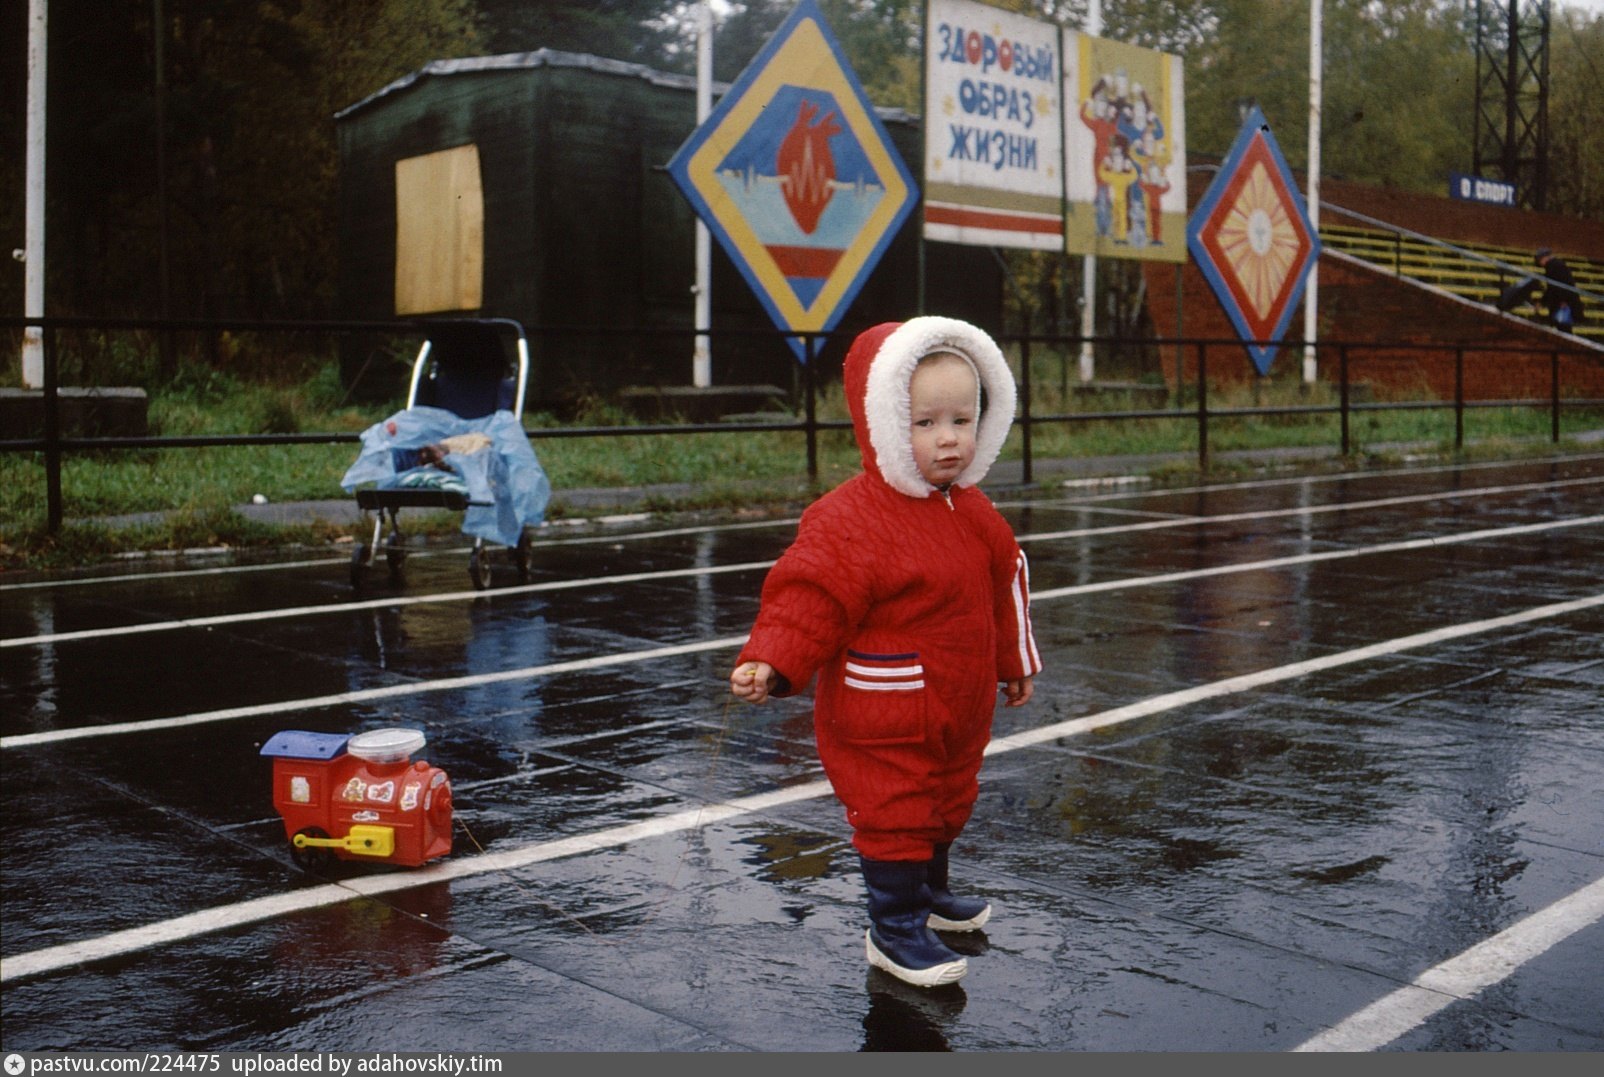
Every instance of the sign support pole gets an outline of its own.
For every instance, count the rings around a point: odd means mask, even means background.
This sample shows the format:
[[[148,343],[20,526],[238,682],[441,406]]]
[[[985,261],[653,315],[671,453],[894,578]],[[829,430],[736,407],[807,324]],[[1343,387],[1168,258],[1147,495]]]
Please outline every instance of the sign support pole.
[[[922,171],[928,168],[928,134],[931,112],[928,54],[929,44],[929,1],[923,0],[921,7],[920,83],[921,87],[921,121],[919,127],[919,159]],[[926,257],[927,253],[924,220],[925,183],[918,184],[918,201],[914,218],[920,222],[917,241],[916,282],[916,315],[925,316],[927,301]]]
[[[697,331],[693,356],[693,386],[701,389],[711,385],[711,366],[709,330],[711,318],[711,232],[699,215],[695,223],[695,283],[693,289],[695,299],[694,324]],[[709,0],[703,0],[697,6],[697,123],[699,127],[706,121],[711,111],[712,55],[712,15]]]
[[[1091,339],[1096,334],[1096,281],[1097,259],[1095,255],[1085,255],[1083,259],[1081,334],[1083,338],[1079,360],[1079,377],[1083,384],[1090,383],[1095,377],[1095,363],[1093,345]],[[1084,32],[1093,37],[1100,36],[1102,31],[1101,0],[1089,0]]]
[[[25,230],[24,249],[16,254],[25,262],[25,317],[42,317],[44,313],[45,271],[45,161],[46,135],[46,81],[48,0],[30,0],[27,57],[28,72],[25,171]],[[38,388],[44,385],[43,334],[39,326],[27,326],[24,330],[21,354],[22,381],[25,388]]]
[[[1311,22],[1309,55],[1310,75],[1308,158],[1306,181],[1308,215],[1312,227],[1318,232],[1320,201],[1323,30],[1322,23],[1322,0],[1310,0],[1310,18]],[[1313,384],[1317,379],[1318,298],[1318,259],[1310,270],[1305,286],[1304,311],[1304,347],[1302,377],[1305,384]]]

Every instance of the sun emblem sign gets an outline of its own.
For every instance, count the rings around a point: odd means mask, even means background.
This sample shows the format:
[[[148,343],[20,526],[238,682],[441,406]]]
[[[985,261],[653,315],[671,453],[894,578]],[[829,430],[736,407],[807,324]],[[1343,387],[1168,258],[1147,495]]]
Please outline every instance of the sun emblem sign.
[[[1318,236],[1264,115],[1256,106],[1250,113],[1215,178],[1192,215],[1187,237],[1189,249],[1237,332],[1260,376],[1267,375],[1279,344],[1321,250]]]

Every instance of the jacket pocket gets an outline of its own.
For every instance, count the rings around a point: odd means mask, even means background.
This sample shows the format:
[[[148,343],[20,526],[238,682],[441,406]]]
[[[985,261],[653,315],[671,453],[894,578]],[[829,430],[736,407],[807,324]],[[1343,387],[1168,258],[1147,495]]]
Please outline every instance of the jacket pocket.
[[[928,700],[923,667],[918,652],[882,653],[848,649],[844,669],[840,711],[837,723],[839,733],[847,742],[866,746],[919,744],[926,739],[928,727]]]

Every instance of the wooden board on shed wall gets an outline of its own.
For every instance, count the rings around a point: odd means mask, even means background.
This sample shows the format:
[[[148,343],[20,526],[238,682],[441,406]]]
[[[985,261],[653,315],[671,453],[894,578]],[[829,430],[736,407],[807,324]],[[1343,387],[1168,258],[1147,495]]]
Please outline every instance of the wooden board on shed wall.
[[[398,316],[479,309],[483,302],[484,237],[484,205],[477,146],[469,145],[396,161],[396,230],[395,311]]]

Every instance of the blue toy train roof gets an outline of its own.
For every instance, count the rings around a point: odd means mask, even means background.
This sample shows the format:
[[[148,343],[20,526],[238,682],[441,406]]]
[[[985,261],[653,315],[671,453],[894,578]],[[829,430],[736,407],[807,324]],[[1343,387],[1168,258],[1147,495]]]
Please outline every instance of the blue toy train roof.
[[[323,733],[298,730],[286,730],[275,734],[264,744],[260,751],[261,756],[268,756],[325,760],[337,756],[344,750],[349,738],[348,734]]]

